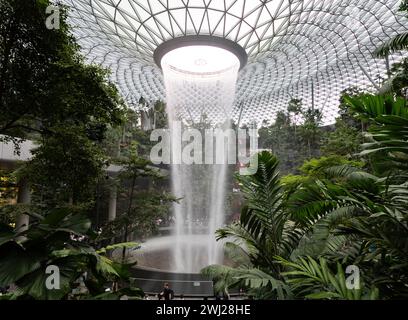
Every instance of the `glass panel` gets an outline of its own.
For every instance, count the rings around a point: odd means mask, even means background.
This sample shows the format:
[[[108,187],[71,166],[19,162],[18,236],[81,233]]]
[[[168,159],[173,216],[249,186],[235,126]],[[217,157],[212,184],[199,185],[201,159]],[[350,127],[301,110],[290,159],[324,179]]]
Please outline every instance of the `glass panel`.
[[[235,105],[245,106],[242,115],[244,122],[253,117],[260,121],[273,118],[277,111],[286,107],[289,97],[303,99],[308,104],[312,99],[310,83],[315,80],[317,89],[313,93],[317,108],[322,108],[326,123],[333,122],[337,109],[340,91],[352,86],[366,86],[368,90],[377,90],[376,76],[386,76],[386,66],[383,60],[373,58],[372,53],[376,48],[397,34],[408,31],[408,19],[398,12],[400,0],[379,1],[375,0],[332,1],[320,0],[307,1],[275,0],[266,1],[254,0],[121,0],[61,0],[70,7],[70,21],[75,27],[74,32],[89,61],[101,63],[113,70],[129,70],[129,72],[112,72],[112,80],[117,83],[122,93],[131,92],[130,99],[137,100],[138,95],[152,101],[165,98],[161,70],[154,64],[153,53],[157,46],[167,40],[190,33],[212,34],[234,40],[243,46],[250,55],[248,65],[239,75]],[[402,58],[398,54],[390,57],[390,64],[397,62]],[[239,117],[240,109],[236,108],[234,117]],[[186,20],[187,9],[191,17]],[[208,20],[205,13],[208,5]]]

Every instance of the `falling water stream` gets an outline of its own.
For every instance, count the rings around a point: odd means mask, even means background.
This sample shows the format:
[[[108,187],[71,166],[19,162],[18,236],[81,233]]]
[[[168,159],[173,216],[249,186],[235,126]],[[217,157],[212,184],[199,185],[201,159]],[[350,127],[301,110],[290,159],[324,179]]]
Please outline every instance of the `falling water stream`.
[[[228,166],[226,162],[216,164],[216,153],[214,149],[213,164],[188,164],[178,161],[183,148],[188,142],[181,144],[176,143],[179,138],[176,133],[182,132],[198,123],[204,115],[211,116],[211,122],[213,127],[221,123],[228,123],[234,101],[237,78],[240,65],[238,59],[231,53],[220,48],[191,46],[177,49],[170,52],[163,58],[162,63],[166,92],[167,107],[172,138],[171,150],[172,156],[171,174],[173,194],[182,200],[173,207],[175,224],[172,247],[173,271],[178,272],[196,273],[205,266],[223,262],[223,254],[222,245],[216,241],[215,233],[225,222],[225,204],[226,186]],[[197,244],[197,236],[201,239]]]

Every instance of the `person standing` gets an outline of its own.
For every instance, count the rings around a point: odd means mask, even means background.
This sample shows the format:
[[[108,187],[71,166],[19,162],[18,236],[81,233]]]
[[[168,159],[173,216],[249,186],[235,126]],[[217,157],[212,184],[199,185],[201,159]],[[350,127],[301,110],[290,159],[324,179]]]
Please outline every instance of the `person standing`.
[[[174,296],[174,291],[171,289],[170,288],[169,283],[165,283],[164,286],[163,290],[160,294],[160,296],[164,298],[164,300],[169,301],[169,300],[173,300]]]

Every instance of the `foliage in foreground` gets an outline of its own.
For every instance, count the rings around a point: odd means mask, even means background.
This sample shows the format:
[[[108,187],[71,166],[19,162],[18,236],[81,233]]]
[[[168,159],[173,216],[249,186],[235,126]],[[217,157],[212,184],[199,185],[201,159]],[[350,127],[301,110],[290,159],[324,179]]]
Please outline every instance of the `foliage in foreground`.
[[[408,138],[408,113],[403,99],[390,96],[361,95],[363,96],[345,98],[355,117],[370,124],[366,139],[370,141],[362,145],[361,157],[367,157],[370,164],[366,170],[355,163],[348,163],[319,167],[318,174],[312,169],[307,179],[300,180],[291,188],[283,188],[277,172],[277,160],[271,153],[263,152],[258,155],[259,171],[255,176],[238,178],[246,201],[239,222],[218,231],[218,239],[225,238],[229,246],[238,246],[242,251],[235,250],[232,259],[238,261],[244,256],[247,262],[238,268],[226,268],[212,265],[202,271],[218,282],[217,290],[225,291],[232,287],[246,287],[251,294],[258,298],[299,299],[392,299],[408,297],[408,184],[407,170]],[[358,266],[360,273],[359,288],[350,290],[346,286],[346,271],[348,266]]]
[[[5,297],[11,299],[38,299],[45,300],[66,299],[75,287],[78,279],[86,273],[85,282],[87,293],[80,298],[82,299],[92,298],[97,299],[118,299],[125,294],[140,297],[144,294],[138,289],[126,287],[116,292],[110,293],[105,292],[107,284],[120,280],[125,281],[129,278],[128,266],[110,260],[105,254],[107,249],[97,251],[89,244],[89,240],[96,236],[90,231],[91,221],[72,207],[55,209],[44,216],[31,213],[31,222],[27,231],[17,231],[5,224],[0,225],[0,288],[13,284],[18,288],[15,292]],[[51,290],[46,288],[47,278],[51,275],[46,272],[48,266],[55,266],[59,268],[60,274],[60,288]],[[130,246],[137,248],[137,244],[123,244],[115,247]]]

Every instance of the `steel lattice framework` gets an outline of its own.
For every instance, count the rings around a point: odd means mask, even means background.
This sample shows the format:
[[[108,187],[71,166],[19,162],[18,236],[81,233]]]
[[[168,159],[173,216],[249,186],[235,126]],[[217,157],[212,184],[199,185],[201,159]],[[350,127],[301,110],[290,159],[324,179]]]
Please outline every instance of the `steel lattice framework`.
[[[241,45],[249,54],[249,64],[240,72],[234,109],[234,118],[242,122],[272,120],[278,110],[285,109],[290,98],[302,98],[304,104],[323,110],[325,123],[332,123],[337,114],[338,100],[341,91],[352,86],[364,87],[371,90],[379,89],[380,78],[386,76],[388,63],[383,59],[375,59],[372,54],[376,48],[397,34],[408,30],[407,20],[398,10],[400,0],[195,0],[62,0],[71,7],[70,20],[74,28],[74,32],[89,61],[109,67],[112,71],[112,78],[129,104],[136,106],[141,96],[150,101],[165,100],[162,73],[153,60],[153,51],[166,40],[188,35],[211,35],[230,39]],[[389,57],[390,64],[400,59],[399,55]]]

